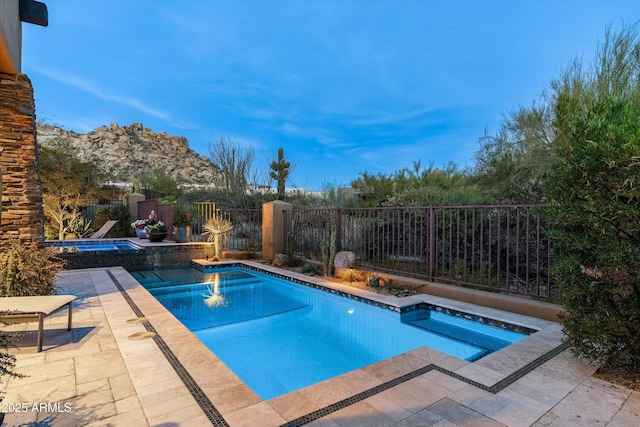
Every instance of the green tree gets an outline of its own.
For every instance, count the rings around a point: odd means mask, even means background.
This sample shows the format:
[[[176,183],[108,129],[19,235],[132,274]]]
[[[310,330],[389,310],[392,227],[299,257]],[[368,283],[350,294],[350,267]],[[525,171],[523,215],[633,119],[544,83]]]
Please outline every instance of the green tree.
[[[68,230],[70,225],[77,221],[83,208],[106,194],[102,187],[105,176],[95,160],[80,160],[66,141],[61,139],[55,142],[51,148],[40,146],[38,151],[39,159],[39,173],[42,187],[45,218],[48,223],[48,228],[54,231],[60,239],[63,239]]]
[[[519,107],[504,118],[499,131],[493,136],[486,134],[479,140],[479,148],[475,155],[473,173],[473,180],[478,186],[487,203],[504,204],[536,204],[545,202],[545,194],[543,190],[543,175],[550,170],[554,160],[553,140],[554,136],[552,109],[548,105],[548,100],[543,97],[539,102],[533,103],[531,107]]]
[[[353,208],[360,206],[360,200],[357,196],[355,190],[351,187],[336,187],[335,185],[328,183],[324,183],[322,187],[322,197],[314,197],[312,196],[308,197],[309,201],[306,206],[313,208],[320,207],[330,207]]]
[[[391,175],[383,174],[371,175],[366,172],[362,173],[360,178],[352,182],[352,186],[362,199],[365,206],[395,206],[466,205],[475,203],[479,200],[475,195],[474,187],[469,180],[467,174],[451,162],[442,168],[437,168],[431,163],[428,168],[423,169],[421,163],[418,161],[413,163],[413,168],[404,168]]]
[[[20,339],[20,335],[16,333],[6,332],[0,332],[0,377],[7,375],[14,377],[22,377],[23,375],[16,372],[14,370],[17,359],[15,355],[9,353],[9,348],[17,348],[16,342]]]
[[[415,162],[412,169],[404,169],[396,173],[394,181],[396,189],[393,194],[384,204],[388,206],[450,206],[474,204],[478,201],[474,188],[469,182],[467,175],[451,162],[442,168],[437,168],[432,164],[427,168],[423,170],[419,162]]]
[[[361,176],[352,182],[351,185],[361,199],[364,206],[369,207],[381,206],[393,193],[394,186],[393,177],[387,174],[379,173],[374,175],[366,171],[359,174]]]
[[[150,173],[142,173],[134,175],[133,179],[134,183],[143,188],[147,189],[170,196],[179,197],[182,193],[179,181],[172,178],[162,169],[155,169]]]
[[[573,352],[605,366],[624,366],[634,369],[640,368],[640,209],[640,79],[640,47],[635,26],[613,35],[609,30],[592,66],[585,69],[576,61],[561,78],[553,82],[557,160],[545,182],[552,205],[545,212],[554,246],[553,269],[554,276],[562,291],[566,314],[562,316],[564,332]]]

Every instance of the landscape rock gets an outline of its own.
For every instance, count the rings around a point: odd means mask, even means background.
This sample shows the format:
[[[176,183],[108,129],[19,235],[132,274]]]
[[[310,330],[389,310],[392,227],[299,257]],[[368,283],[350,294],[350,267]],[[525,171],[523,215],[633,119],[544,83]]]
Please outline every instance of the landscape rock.
[[[381,279],[378,277],[374,275],[373,275],[369,277],[367,281],[367,285],[370,287],[374,287],[375,288],[380,287],[381,284],[380,283]]]
[[[348,251],[339,251],[335,256],[334,263],[335,270],[348,268],[353,268],[355,264],[355,253]]]
[[[318,274],[318,272],[317,268],[312,265],[314,264],[309,263],[305,263],[302,267],[301,272],[305,274],[309,274],[314,275]]]
[[[288,255],[280,253],[275,255],[273,260],[272,262],[272,266],[279,268],[286,267],[289,263],[289,259]]]

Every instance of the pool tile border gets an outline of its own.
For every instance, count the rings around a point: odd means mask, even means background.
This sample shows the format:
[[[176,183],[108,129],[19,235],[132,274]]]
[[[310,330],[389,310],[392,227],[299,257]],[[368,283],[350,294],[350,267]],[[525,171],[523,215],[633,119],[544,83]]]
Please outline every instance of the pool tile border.
[[[155,328],[151,325],[149,321],[143,321],[142,323],[146,330],[155,334],[152,338],[164,356],[204,413],[214,427],[230,427],[221,414],[207,396],[163,339]],[[105,269],[105,271],[130,307],[138,318],[145,318],[144,314],[131,298],[118,280],[109,269]]]

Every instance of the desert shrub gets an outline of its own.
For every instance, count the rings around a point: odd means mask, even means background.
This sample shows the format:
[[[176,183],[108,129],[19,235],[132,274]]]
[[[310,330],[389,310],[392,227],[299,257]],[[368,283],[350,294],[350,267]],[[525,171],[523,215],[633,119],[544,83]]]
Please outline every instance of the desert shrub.
[[[640,105],[618,97],[602,97],[586,105],[575,96],[561,95],[558,100],[557,113],[559,162],[548,179],[549,194],[555,204],[545,212],[550,223],[554,252],[553,274],[561,287],[566,314],[562,316],[566,340],[576,354],[607,366],[624,363],[636,368],[640,367],[640,218]]]
[[[408,188],[400,193],[392,194],[384,204],[384,206],[394,207],[401,206],[456,206],[471,205],[477,203],[477,198],[472,190],[467,188],[455,189],[450,189],[438,187],[423,187]]]
[[[64,267],[64,261],[57,258],[51,249],[41,249],[37,243],[14,240],[9,246],[0,253],[0,297],[17,296],[27,296],[50,295],[56,293],[55,280],[56,274]]]
[[[123,205],[117,205],[105,206],[99,209],[96,214],[94,229],[97,230],[109,220],[116,220],[118,221],[106,235],[105,237],[115,238],[124,237],[128,237],[133,234],[133,230],[131,227],[131,220],[128,205],[121,204]]]
[[[340,269],[335,273],[340,280],[351,283],[354,282],[362,282],[366,280],[368,275],[365,271],[360,270],[351,268],[347,268],[343,269]]]
[[[45,221],[44,226],[44,238],[48,240],[52,240],[57,239],[59,235],[58,233],[58,229],[52,225],[49,221]]]
[[[14,372],[16,357],[8,352],[9,347],[16,347],[15,342],[19,339],[21,335],[17,333],[0,332],[0,377],[7,375],[15,377],[21,377],[24,375]]]

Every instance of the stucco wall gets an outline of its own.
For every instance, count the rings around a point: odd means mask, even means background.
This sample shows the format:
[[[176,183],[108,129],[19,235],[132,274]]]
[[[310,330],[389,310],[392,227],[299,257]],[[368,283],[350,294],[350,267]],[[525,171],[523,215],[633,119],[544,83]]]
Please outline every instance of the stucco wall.
[[[21,49],[22,31],[21,22],[19,16],[19,0],[0,0],[0,72],[13,74],[21,72]]]
[[[35,104],[31,82],[25,74],[8,74],[0,73],[0,166],[2,170],[2,210],[0,234],[0,246],[4,246],[9,239],[43,240],[44,220],[40,182],[37,170],[37,149],[35,123]]]

